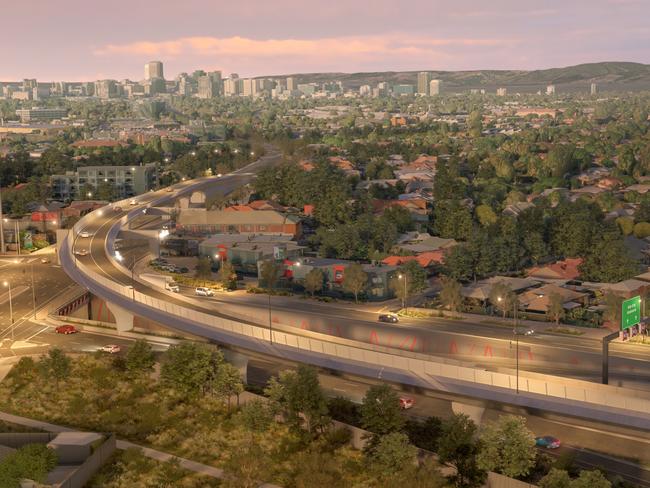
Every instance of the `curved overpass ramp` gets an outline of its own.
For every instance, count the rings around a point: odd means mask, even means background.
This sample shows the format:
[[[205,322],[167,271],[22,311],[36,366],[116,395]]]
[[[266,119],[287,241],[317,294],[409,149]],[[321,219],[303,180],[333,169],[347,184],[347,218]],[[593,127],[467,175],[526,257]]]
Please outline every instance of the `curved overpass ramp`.
[[[255,317],[218,312],[186,297],[172,295],[148,283],[137,281],[131,286],[130,272],[115,258],[115,239],[122,226],[154,206],[170,206],[173,199],[182,198],[209,187],[212,192],[216,185],[224,194],[251,180],[253,171],[277,158],[277,154],[270,155],[242,170],[220,177],[210,177],[184,182],[174,186],[172,192],[162,191],[142,195],[134,207],[124,202],[95,211],[81,219],[61,242],[60,259],[62,265],[71,278],[110,304],[118,322],[132,320],[133,315],[144,317],[168,327],[203,337],[242,350],[251,351],[368,377],[380,377],[386,380],[428,389],[444,391],[457,396],[511,404],[650,430],[650,400],[643,395],[620,388],[555,377],[529,378],[468,367],[423,354],[381,346],[319,333],[283,327],[271,330],[256,323]],[[80,237],[81,230],[89,232],[91,237]],[[87,255],[76,255],[81,249],[87,250]]]

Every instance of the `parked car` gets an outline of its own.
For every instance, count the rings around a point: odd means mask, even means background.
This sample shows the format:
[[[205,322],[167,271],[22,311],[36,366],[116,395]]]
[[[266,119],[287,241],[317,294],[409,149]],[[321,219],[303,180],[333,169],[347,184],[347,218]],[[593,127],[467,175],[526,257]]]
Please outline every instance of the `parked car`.
[[[110,354],[115,354],[120,352],[121,350],[121,346],[113,344],[108,344],[110,345],[105,345],[100,348],[99,350]]]
[[[180,267],[178,272],[184,274],[184,273],[188,273],[189,272],[189,268],[187,267]]]
[[[87,249],[83,248],[79,249],[76,249],[74,252],[75,255],[84,256],[88,255],[89,253]]]
[[[553,436],[542,436],[535,438],[535,442],[538,447],[543,447],[549,449],[555,449],[561,447],[561,441]]]
[[[198,296],[204,296],[209,297],[214,296],[214,292],[210,289],[205,287],[197,287],[195,290],[195,294]]]
[[[400,396],[399,401],[400,408],[406,410],[412,408],[414,404],[414,399],[409,397],[401,397]]]
[[[51,262],[50,258],[48,257],[42,257],[40,260],[41,263],[43,264],[47,264]]]
[[[179,285],[172,283],[166,283],[165,288],[167,290],[171,291],[175,293],[179,293],[180,292],[180,288]]]
[[[89,232],[84,230],[79,233],[78,236],[82,238],[87,238],[92,236],[93,235]]]
[[[65,335],[80,332],[72,325],[62,325],[55,328],[55,332],[59,334],[65,334]]]
[[[396,315],[392,314],[380,314],[377,319],[381,322],[394,323],[398,323],[399,321],[398,317]]]

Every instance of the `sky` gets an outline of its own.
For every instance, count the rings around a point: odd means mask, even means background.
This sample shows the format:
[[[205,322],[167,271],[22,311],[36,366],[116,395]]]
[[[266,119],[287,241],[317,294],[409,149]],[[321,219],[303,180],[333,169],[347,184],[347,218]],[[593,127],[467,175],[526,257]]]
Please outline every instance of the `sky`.
[[[102,0],[2,0],[0,39],[0,81],[36,78],[42,81],[90,81],[104,78],[141,80],[145,61],[163,60],[166,79],[172,79],[181,72],[221,70],[225,76],[236,71],[241,77],[316,72],[341,72],[500,69],[540,69],[603,61],[632,61],[650,64],[650,0],[277,0]]]

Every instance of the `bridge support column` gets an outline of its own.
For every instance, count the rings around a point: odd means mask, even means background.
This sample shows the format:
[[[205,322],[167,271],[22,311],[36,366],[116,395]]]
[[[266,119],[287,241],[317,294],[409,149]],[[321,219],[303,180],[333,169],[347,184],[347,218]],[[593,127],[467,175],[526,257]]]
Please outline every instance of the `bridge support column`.
[[[239,370],[243,383],[247,383],[247,370],[249,358],[246,356],[240,353],[225,349],[222,349],[223,354],[225,359]]]
[[[106,302],[107,306],[115,318],[117,330],[119,332],[124,332],[133,330],[134,324],[134,315],[127,310],[117,305],[110,302]]]
[[[148,239],[148,245],[150,254],[156,257],[160,255],[160,240],[158,239]]]
[[[485,408],[481,406],[475,405],[466,404],[452,401],[452,411],[456,414],[464,414],[468,416],[477,426],[481,425],[482,418]]]

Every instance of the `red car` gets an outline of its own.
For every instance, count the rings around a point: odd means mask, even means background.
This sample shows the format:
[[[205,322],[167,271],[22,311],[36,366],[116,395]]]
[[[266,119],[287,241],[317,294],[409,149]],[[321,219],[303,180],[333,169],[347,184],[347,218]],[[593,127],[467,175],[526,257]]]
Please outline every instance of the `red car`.
[[[409,397],[400,397],[399,400],[399,404],[401,409],[406,410],[412,408],[414,404],[414,399],[413,399]]]
[[[56,327],[55,332],[59,334],[73,334],[79,332],[73,325],[64,325]]]

